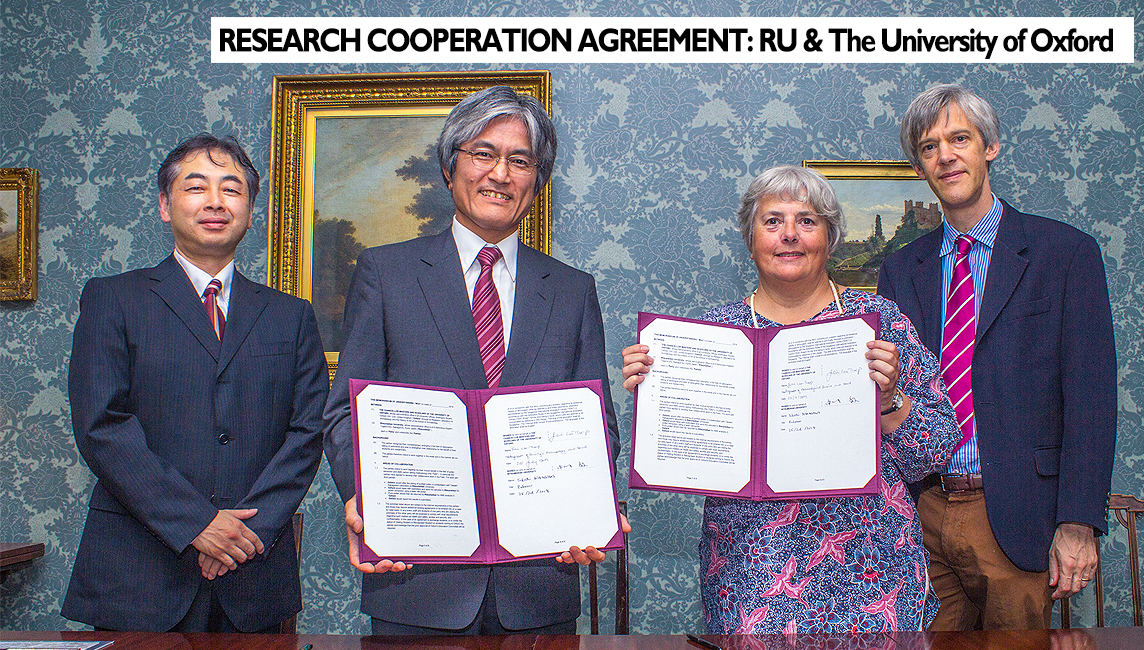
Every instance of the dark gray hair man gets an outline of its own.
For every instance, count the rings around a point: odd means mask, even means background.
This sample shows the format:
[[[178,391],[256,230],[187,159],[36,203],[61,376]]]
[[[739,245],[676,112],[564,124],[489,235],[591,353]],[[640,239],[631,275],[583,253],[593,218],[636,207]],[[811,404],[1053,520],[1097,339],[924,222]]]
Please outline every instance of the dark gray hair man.
[[[551,174],[556,154],[556,130],[540,103],[503,85],[476,92],[459,103],[447,117],[437,148],[442,175],[454,198],[455,214],[451,227],[439,234],[365,250],[359,257],[347,297],[343,329],[345,341],[326,412],[325,449],[345,508],[350,562],[363,573],[361,610],[371,616],[374,634],[442,634],[573,633],[580,608],[578,565],[603,560],[604,554],[595,548],[572,546],[559,557],[490,566],[420,565],[410,571],[405,562],[386,560],[373,564],[360,561],[357,542],[364,526],[357,507],[348,377],[465,389],[597,379],[603,383],[611,451],[619,453],[618,432],[608,384],[601,316],[593,278],[518,242],[518,227]],[[491,280],[494,289],[491,302],[486,292],[473,293]],[[479,325],[489,345],[479,346],[476,329]],[[495,313],[490,327],[487,308]]]
[[[450,112],[437,143],[437,157],[447,185],[455,170],[460,149],[466,143],[474,139],[494,121],[503,118],[513,118],[521,122],[526,129],[537,170],[534,176],[534,191],[539,193],[551,176],[557,149],[557,135],[553,124],[544,108],[537,99],[528,95],[523,95],[506,86],[495,86],[468,96]]]
[[[843,223],[843,213],[832,186],[818,170],[795,166],[779,166],[767,169],[754,179],[742,196],[737,218],[737,225],[748,249],[752,248],[756,212],[759,204],[767,199],[776,199],[803,202],[809,204],[819,216],[823,218],[827,227],[828,254],[832,254],[844,236]]]
[[[943,377],[962,432],[962,442],[945,470],[914,486],[930,561],[929,576],[942,604],[930,630],[1043,628],[1049,625],[1053,600],[1078,593],[1094,575],[1096,560],[1094,532],[1105,532],[1105,497],[1109,489],[1116,433],[1117,371],[1110,308],[1102,255],[1094,238],[1062,222],[1020,212],[991,193],[989,168],[1000,152],[999,123],[986,100],[957,85],[938,85],[918,95],[903,116],[900,134],[902,148],[918,175],[926,180],[942,204],[943,225],[886,258],[880,270],[878,292],[894,301],[913,322],[924,342],[940,359]]]

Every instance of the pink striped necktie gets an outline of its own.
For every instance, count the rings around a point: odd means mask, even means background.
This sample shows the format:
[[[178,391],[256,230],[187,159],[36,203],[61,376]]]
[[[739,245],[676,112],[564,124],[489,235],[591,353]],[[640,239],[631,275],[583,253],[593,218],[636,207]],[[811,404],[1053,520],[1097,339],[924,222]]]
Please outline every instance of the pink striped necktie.
[[[504,330],[501,314],[500,298],[492,278],[492,267],[503,255],[497,247],[484,247],[477,255],[481,268],[474,290],[472,305],[473,317],[482,360],[489,388],[498,387],[505,361]]]
[[[967,235],[960,235],[956,241],[957,250],[949,288],[940,362],[942,377],[945,382],[950,400],[953,405],[962,437],[958,449],[969,441],[973,434],[974,428],[972,386],[972,363],[975,335],[975,294],[968,256],[974,240]]]
[[[217,336],[221,341],[225,328],[225,316],[222,311],[217,302],[217,296],[221,289],[221,283],[217,278],[211,280],[203,295],[203,304],[209,319]]]

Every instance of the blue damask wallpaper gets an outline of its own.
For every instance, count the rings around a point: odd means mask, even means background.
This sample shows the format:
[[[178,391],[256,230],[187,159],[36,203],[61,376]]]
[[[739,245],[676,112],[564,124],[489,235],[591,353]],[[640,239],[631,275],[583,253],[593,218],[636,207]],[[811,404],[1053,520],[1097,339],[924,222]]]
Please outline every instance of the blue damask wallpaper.
[[[1120,393],[1119,434],[1113,491],[1144,494],[1144,232],[1135,216],[1144,210],[1144,59],[1139,0],[967,0],[952,6],[928,0],[766,0],[754,3],[725,0],[542,0],[522,8],[513,2],[478,0],[346,2],[331,6],[306,0],[257,0],[191,3],[174,0],[4,0],[0,7],[0,167],[36,167],[40,172],[39,298],[29,303],[0,303],[0,539],[45,542],[47,555],[0,586],[0,629],[59,629],[77,626],[58,616],[94,480],[73,444],[66,393],[67,369],[80,289],[87,279],[156,263],[172,250],[170,234],[158,217],[154,170],[177,141],[200,130],[237,135],[265,175],[254,228],[238,250],[241,271],[264,278],[272,75],[476,68],[461,61],[446,66],[212,65],[208,52],[211,15],[607,16],[1050,15],[1136,16],[1135,63],[1124,65],[534,65],[552,69],[554,114],[561,144],[553,181],[554,255],[595,275],[599,285],[621,428],[631,427],[631,400],[619,385],[618,351],[633,340],[637,310],[691,316],[747,293],[756,276],[733,224],[738,196],[752,176],[770,165],[813,159],[899,159],[897,120],[914,94],[937,82],[963,82],[992,101],[1003,121],[1002,153],[991,169],[994,191],[1024,210],[1060,218],[1094,235],[1103,247],[1116,324]],[[632,629],[645,634],[703,630],[697,592],[697,549],[701,504],[696,498],[621,490],[631,505]],[[346,560],[341,508],[325,465],[305,502],[304,601],[299,630],[316,633],[359,633],[369,626],[358,610],[358,581]],[[1115,522],[1102,545],[1107,573],[1125,576],[1127,538]],[[1110,623],[1127,624],[1126,583],[1109,577]],[[605,630],[610,629],[614,564],[604,565]],[[1091,599],[1078,596],[1081,623],[1092,624]],[[626,485],[627,460],[618,468]]]

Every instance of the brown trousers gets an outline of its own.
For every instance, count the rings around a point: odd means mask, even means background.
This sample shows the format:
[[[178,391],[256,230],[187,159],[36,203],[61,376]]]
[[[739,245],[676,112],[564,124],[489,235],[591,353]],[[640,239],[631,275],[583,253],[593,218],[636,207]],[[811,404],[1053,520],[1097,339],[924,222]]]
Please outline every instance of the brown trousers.
[[[937,617],[929,627],[931,631],[1014,629],[1046,629],[1050,626],[1053,601],[1047,572],[1027,572],[1016,567],[999,547],[988,520],[983,490],[976,490],[947,494],[938,486],[932,486],[919,495],[918,510],[923,529],[923,542],[930,554],[929,571],[930,580],[941,602]]]

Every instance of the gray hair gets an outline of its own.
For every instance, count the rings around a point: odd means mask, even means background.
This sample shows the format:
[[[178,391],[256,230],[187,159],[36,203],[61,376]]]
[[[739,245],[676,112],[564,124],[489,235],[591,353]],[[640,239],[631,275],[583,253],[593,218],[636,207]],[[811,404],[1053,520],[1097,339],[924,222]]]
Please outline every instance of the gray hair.
[[[459,147],[475,138],[493,121],[502,117],[509,117],[520,120],[525,126],[530,138],[532,151],[538,165],[534,189],[538,194],[551,175],[556,155],[557,145],[556,131],[548,114],[539,101],[531,96],[519,94],[508,86],[495,86],[474,93],[465,98],[449,113],[437,143],[437,154],[443,176],[448,184],[455,171]]]
[[[173,150],[169,153],[157,171],[157,184],[161,195],[169,198],[172,185],[182,163],[200,152],[205,152],[212,164],[221,166],[226,163],[222,160],[216,160],[213,154],[219,152],[228,155],[235,165],[243,171],[247,188],[250,208],[253,208],[259,189],[260,176],[247,154],[234,136],[219,138],[209,133],[203,132],[184,140]]]
[[[1000,127],[998,118],[993,108],[988,102],[964,87],[954,84],[942,84],[925,90],[915,98],[903,116],[900,131],[900,143],[903,151],[913,168],[921,168],[921,162],[917,152],[917,147],[920,140],[942,117],[948,115],[950,106],[956,104],[980,133],[985,149],[999,142]]]
[[[804,202],[810,205],[816,214],[825,220],[827,227],[828,253],[832,254],[841,241],[843,234],[843,212],[831,185],[821,173],[813,169],[795,166],[778,166],[767,169],[756,177],[743,195],[738,213],[738,227],[749,250],[753,244],[753,234],[756,210],[763,199],[773,199]]]

